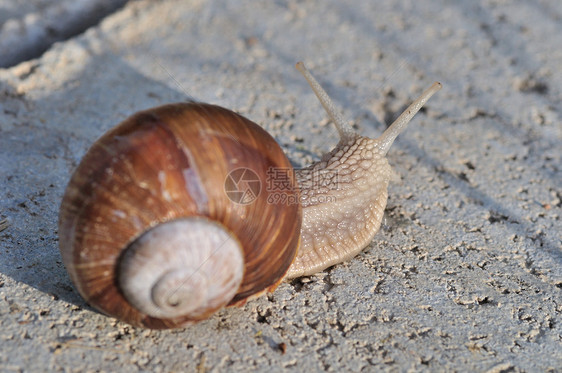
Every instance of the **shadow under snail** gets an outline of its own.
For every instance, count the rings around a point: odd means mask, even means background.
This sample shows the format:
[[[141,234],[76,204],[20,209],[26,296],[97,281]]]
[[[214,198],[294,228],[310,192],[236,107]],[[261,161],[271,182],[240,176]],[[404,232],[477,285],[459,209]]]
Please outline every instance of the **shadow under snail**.
[[[311,166],[293,172],[290,162],[274,139],[258,125],[231,111],[218,106],[195,102],[169,104],[136,113],[105,134],[92,145],[71,177],[62,202],[59,221],[60,249],[64,263],[76,288],[87,302],[102,312],[134,325],[157,329],[179,327],[205,319],[223,306],[242,304],[249,298],[274,289],[283,279],[309,275],[353,257],[371,242],[381,223],[387,199],[387,188],[392,172],[385,156],[395,139],[415,114],[442,85],[436,82],[410,105],[380,137],[372,139],[358,135],[341,117],[329,97],[300,61],[296,67],[305,77],[338,129],[340,140],[335,148]],[[264,187],[273,170],[292,170],[282,173],[284,200],[273,200],[270,195],[280,191]],[[225,191],[251,189],[257,185],[262,189],[252,197],[251,203],[243,203]],[[314,178],[322,174],[322,184]]]

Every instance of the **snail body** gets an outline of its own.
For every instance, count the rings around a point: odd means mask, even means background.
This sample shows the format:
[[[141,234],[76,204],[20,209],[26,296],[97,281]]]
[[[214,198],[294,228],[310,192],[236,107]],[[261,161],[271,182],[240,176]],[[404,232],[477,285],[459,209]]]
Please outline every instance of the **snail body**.
[[[62,201],[59,222],[59,239],[62,258],[73,282],[84,299],[100,311],[134,325],[152,328],[169,328],[182,326],[205,319],[223,306],[243,303],[249,298],[274,289],[282,280],[311,274],[356,255],[372,240],[380,225],[386,203],[391,170],[385,156],[395,138],[432,94],[441,87],[438,82],[425,92],[376,140],[357,135],[341,118],[326,94],[300,62],[297,67],[309,82],[338,129],[341,138],[336,148],[310,167],[294,172],[283,172],[284,202],[270,199],[272,191],[264,187],[273,170],[292,170],[290,162],[272,137],[258,125],[231,111],[217,106],[194,102],[171,104],[136,113],[101,137],[88,151],[72,176]],[[314,180],[320,174],[328,177],[320,185]]]
[[[298,63],[297,68],[307,80],[338,130],[340,140],[334,149],[322,157],[322,159],[306,168],[296,171],[297,180],[301,188],[301,204],[303,208],[303,224],[301,230],[301,243],[296,257],[287,274],[288,279],[316,273],[330,266],[352,258],[369,244],[379,229],[388,197],[387,188],[393,174],[389,164],[385,156],[396,138],[406,127],[409,122],[433,94],[441,88],[441,83],[435,83],[408,107],[387,129],[380,137],[373,139],[358,135],[349,124],[345,122],[327,94],[302,63]],[[314,178],[324,180],[323,186],[314,182]]]

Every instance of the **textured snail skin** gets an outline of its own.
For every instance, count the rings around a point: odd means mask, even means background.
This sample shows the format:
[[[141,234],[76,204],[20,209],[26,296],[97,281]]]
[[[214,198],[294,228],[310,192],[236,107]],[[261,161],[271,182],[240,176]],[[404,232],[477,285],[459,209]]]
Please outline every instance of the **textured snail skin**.
[[[235,304],[274,287],[280,282],[293,259],[298,245],[301,220],[301,209],[299,204],[278,205],[268,200],[268,193],[264,186],[256,199],[250,204],[236,204],[225,194],[224,185],[228,174],[233,170],[245,167],[253,171],[262,180],[266,180],[270,168],[289,169],[290,162],[271,136],[256,124],[227,109],[207,104],[191,103],[178,103],[138,112],[101,137],[86,154],[71,178],[61,205],[59,224],[59,239],[62,258],[74,284],[86,301],[102,312],[132,324],[152,328],[172,328],[207,318],[217,309],[200,312],[196,317],[184,316],[166,319],[146,315],[130,305],[117,285],[117,269],[127,247],[147,230],[160,224],[180,218],[200,217],[214,221],[223,226],[236,237],[244,251],[244,278],[234,298],[225,303]],[[286,194],[298,201],[298,188],[292,174],[288,174]]]
[[[353,257],[370,243],[380,226],[387,200],[387,188],[393,173],[384,155],[380,153],[375,140],[358,136],[354,136],[344,140],[331,152],[324,156],[322,160],[304,169],[296,171],[297,179],[301,188],[301,204],[303,208],[303,222],[301,230],[301,243],[296,257],[287,274],[288,279],[316,273],[330,266],[344,261]],[[318,185],[319,180],[323,181],[323,185]],[[305,185],[315,185],[306,189]]]
[[[319,161],[302,170],[297,170],[296,174],[301,192],[301,203],[303,210],[303,221],[301,231],[301,242],[295,259],[286,275],[288,279],[316,273],[330,266],[344,261],[355,256],[369,244],[379,229],[388,197],[387,189],[393,173],[385,156],[396,138],[406,127],[409,122],[430,97],[442,87],[437,81],[419,97],[394,121],[380,137],[373,139],[358,135],[343,119],[327,94],[302,63],[298,63],[297,68],[305,77],[337,128],[341,139],[336,147]]]

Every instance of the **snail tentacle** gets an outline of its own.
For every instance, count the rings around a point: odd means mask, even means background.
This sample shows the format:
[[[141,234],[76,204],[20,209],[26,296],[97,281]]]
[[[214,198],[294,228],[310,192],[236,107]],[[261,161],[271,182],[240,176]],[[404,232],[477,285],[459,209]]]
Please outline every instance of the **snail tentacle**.
[[[383,155],[386,155],[396,138],[407,126],[410,121],[414,116],[424,105],[428,101],[430,97],[442,88],[442,84],[436,81],[408,106],[401,114],[384,132],[381,136],[376,139],[379,148]]]
[[[351,125],[344,120],[336,106],[327,93],[305,66],[303,62],[298,62],[296,65],[297,70],[303,75],[333,122],[337,128],[341,141],[346,141],[355,137],[356,133],[351,126]]]

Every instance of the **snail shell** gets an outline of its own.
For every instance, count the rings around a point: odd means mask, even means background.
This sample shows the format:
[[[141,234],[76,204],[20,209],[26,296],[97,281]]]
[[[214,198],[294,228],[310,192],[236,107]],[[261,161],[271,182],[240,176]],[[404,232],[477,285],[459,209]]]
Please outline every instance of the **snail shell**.
[[[197,103],[178,103],[159,107],[135,114],[101,137],[89,150],[74,173],[62,201],[59,225],[60,245],[63,260],[72,280],[85,300],[101,311],[131,324],[154,328],[171,328],[204,319],[221,307],[239,302],[276,286],[293,260],[299,240],[301,209],[299,204],[276,204],[268,200],[268,190],[264,188],[251,197],[251,203],[241,203],[225,193],[225,179],[250,184],[257,180],[266,180],[270,169],[291,169],[290,162],[271,136],[256,124],[233,112],[217,106]],[[298,201],[298,189],[293,173],[287,173],[285,193]]]
[[[256,124],[227,109],[202,103],[183,103],[167,105],[137,113],[100,138],[86,154],[72,177],[62,202],[59,224],[60,246],[64,263],[80,294],[92,305],[103,312],[132,324],[153,328],[168,328],[180,326],[204,319],[223,306],[243,303],[250,297],[275,288],[282,279],[310,275],[354,256],[370,243],[380,226],[387,199],[387,189],[392,173],[386,155],[394,140],[416,113],[442,85],[435,83],[410,105],[380,137],[372,139],[358,135],[341,117],[327,94],[302,64],[298,63],[297,68],[305,77],[338,129],[340,140],[335,148],[310,167],[293,172],[289,161],[272,137]],[[276,176],[281,176],[282,189],[265,187]],[[239,190],[251,192],[244,196]]]

